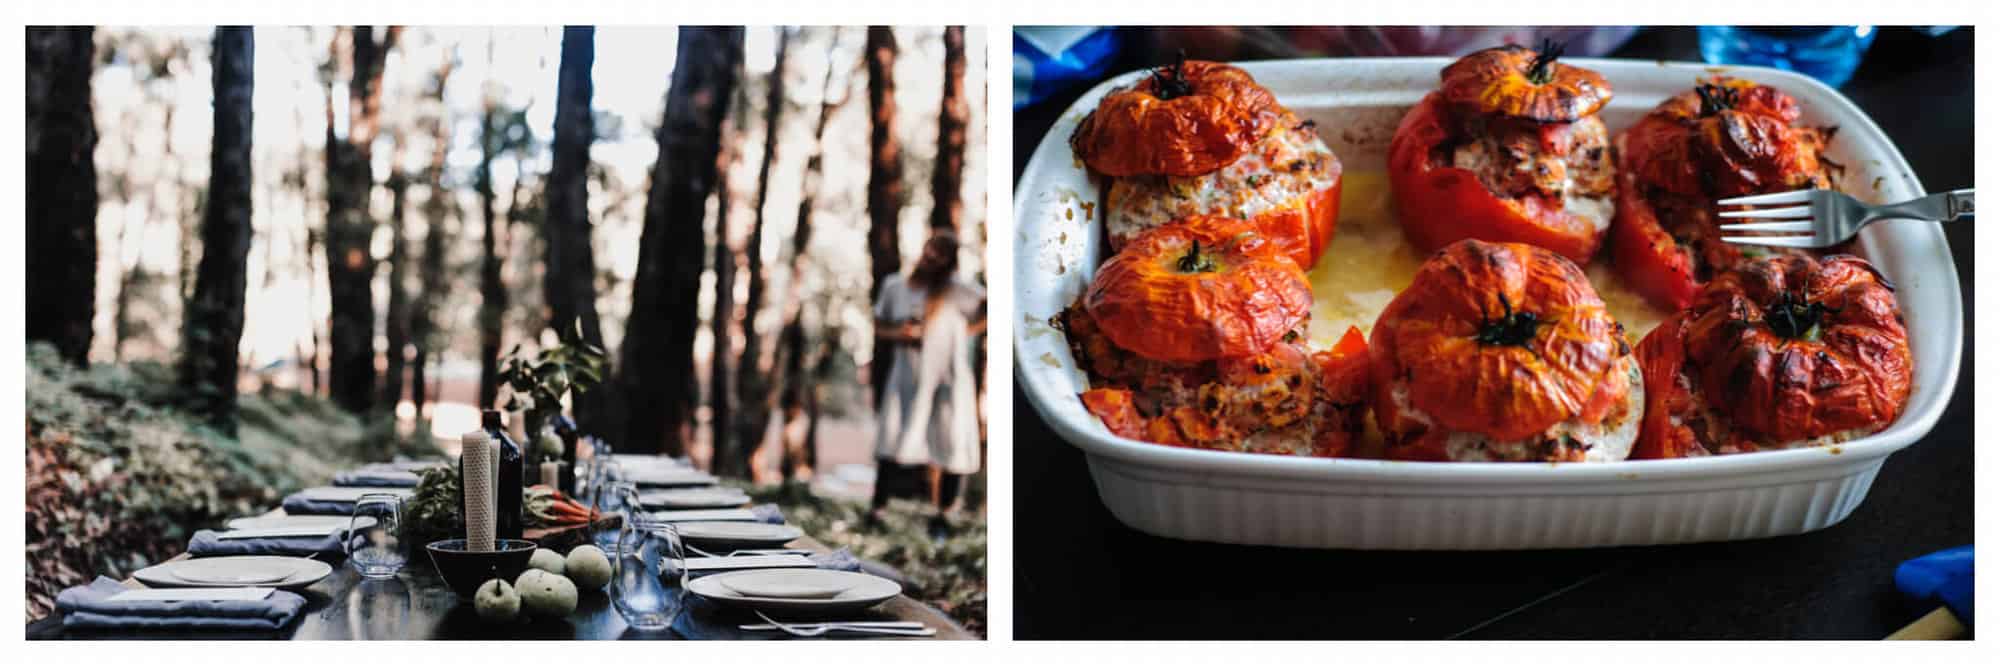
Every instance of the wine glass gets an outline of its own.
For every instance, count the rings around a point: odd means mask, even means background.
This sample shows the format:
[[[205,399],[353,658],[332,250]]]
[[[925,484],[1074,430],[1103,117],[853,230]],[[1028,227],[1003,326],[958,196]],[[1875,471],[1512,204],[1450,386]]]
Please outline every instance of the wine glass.
[[[402,499],[397,495],[386,493],[368,493],[362,495],[355,503],[343,544],[350,564],[365,578],[387,578],[395,576],[408,560],[408,548],[403,538]]]
[[[645,512],[639,503],[637,488],[633,483],[621,481],[612,481],[599,484],[592,497],[592,507],[602,517],[618,516],[622,519],[614,526],[599,522],[592,535],[597,545],[607,553],[615,552],[624,525],[632,523],[634,516],[644,516]]]
[[[630,627],[640,631],[659,631],[669,628],[681,611],[686,575],[685,556],[680,537],[672,524],[653,519],[642,512],[634,512],[618,532],[614,577],[611,593],[615,608]]]

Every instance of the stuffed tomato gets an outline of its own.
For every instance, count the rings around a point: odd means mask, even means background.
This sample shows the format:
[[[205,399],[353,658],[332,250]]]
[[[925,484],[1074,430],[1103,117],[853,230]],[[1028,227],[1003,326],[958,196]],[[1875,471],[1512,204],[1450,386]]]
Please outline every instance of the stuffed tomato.
[[[1833,129],[1798,125],[1800,109],[1795,99],[1773,88],[1739,78],[1717,77],[1665,101],[1616,138],[1619,182],[1617,215],[1612,229],[1612,260],[1625,282],[1660,307],[1675,311],[1689,306],[1702,284],[1748,257],[1797,252],[1729,244],[1721,240],[1718,199],[1832,186],[1835,167],[1822,156]]]
[[[1277,246],[1241,220],[1199,216],[1146,231],[1100,267],[1086,291],[1058,320],[1094,387],[1079,397],[1115,435],[1151,442],[1222,450],[1303,455],[1340,455],[1351,445],[1352,433],[1330,431],[1360,422],[1353,414],[1359,389],[1339,383],[1356,380],[1354,342],[1314,355],[1303,343],[1312,300],[1303,271]]]
[[[1186,61],[1157,69],[1134,86],[1109,93],[1079,125],[1069,140],[1074,154],[1093,173],[1108,180],[1105,211],[1106,234],[1114,251],[1151,229],[1182,218],[1207,215],[1243,219],[1304,269],[1313,266],[1333,235],[1338,217],[1342,164],[1316,133],[1311,122],[1298,119],[1242,69],[1221,62]]]
[[[1555,252],[1532,245],[1464,240],[1450,245],[1427,260],[1406,290],[1398,294],[1378,317],[1368,342],[1372,407],[1390,458],[1431,461],[1612,461],[1625,459],[1639,431],[1645,389],[1622,326],[1611,316],[1580,268]]]
[[[1612,96],[1611,86],[1597,72],[1557,62],[1561,48],[1547,45],[1540,51],[1510,44],[1469,54],[1443,69],[1441,88],[1427,95],[1404,116],[1391,142],[1388,167],[1392,190],[1406,237],[1422,251],[1435,251],[1461,239],[1524,243],[1546,248],[1579,263],[1586,263],[1597,250],[1613,215],[1615,185],[1607,129],[1596,113]]]

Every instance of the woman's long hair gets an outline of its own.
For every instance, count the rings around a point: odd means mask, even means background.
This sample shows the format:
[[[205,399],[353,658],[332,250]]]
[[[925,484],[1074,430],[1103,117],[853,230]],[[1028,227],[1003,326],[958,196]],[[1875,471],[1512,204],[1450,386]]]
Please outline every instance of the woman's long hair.
[[[927,242],[923,255],[912,270],[910,281],[913,285],[924,289],[926,293],[925,318],[929,316],[950,293],[951,281],[957,270],[960,245],[954,231],[939,231],[934,233]]]

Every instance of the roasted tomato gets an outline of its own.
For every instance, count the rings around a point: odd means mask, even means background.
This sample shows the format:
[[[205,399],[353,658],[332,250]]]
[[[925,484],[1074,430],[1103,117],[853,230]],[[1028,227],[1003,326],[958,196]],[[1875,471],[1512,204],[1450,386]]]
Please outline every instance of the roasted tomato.
[[[1426,96],[1404,116],[1391,142],[1388,167],[1399,218],[1407,237],[1420,248],[1431,252],[1462,239],[1525,243],[1547,248],[1580,263],[1590,260],[1610,223],[1614,183],[1607,131],[1595,112],[1611,97],[1611,88],[1598,73],[1556,62],[1560,47],[1546,47],[1540,52],[1515,45],[1474,52],[1443,69],[1441,89]]]
[[[1368,343],[1372,405],[1390,457],[1410,460],[1575,461],[1624,459],[1636,435],[1644,393],[1623,327],[1613,319],[1580,268],[1557,253],[1531,245],[1464,240],[1444,248],[1425,262],[1408,288],[1397,295],[1379,316]]]
[[[1072,151],[1094,173],[1108,179],[1105,221],[1113,251],[1148,230],[1188,216],[1207,215],[1244,219],[1306,269],[1311,267],[1332,238],[1338,217],[1342,165],[1308,123],[1299,120],[1241,68],[1217,62],[1187,61],[1157,69],[1133,87],[1112,92],[1079,125],[1071,137]]]
[[[1647,392],[1647,410],[1634,458],[1670,458],[1835,444],[1879,431],[1897,419],[1910,392],[1912,371],[1906,331],[1893,291],[1871,265],[1856,256],[1834,255],[1821,260],[1806,256],[1786,255],[1747,261],[1719,272],[1699,293],[1692,307],[1675,315],[1650,333],[1637,348]]]
[[[1355,386],[1358,331],[1329,354],[1313,355],[1303,343],[1311,295],[1302,270],[1241,220],[1197,216],[1146,232],[1101,267],[1087,290],[1055,323],[1066,332],[1073,352],[1095,387],[1080,397],[1115,435],[1159,443],[1231,451],[1301,455],[1337,455],[1346,451],[1360,389]],[[1321,435],[1329,421],[1343,433]],[[1346,401],[1330,408],[1327,399]]]
[[[1737,78],[1719,77],[1663,102],[1616,139],[1620,188],[1611,241],[1613,262],[1625,281],[1660,307],[1677,310],[1689,306],[1703,281],[1745,259],[1776,251],[1722,243],[1716,200],[1747,195],[1832,186],[1832,164],[1822,156],[1833,129],[1798,126],[1799,109],[1796,100],[1773,88]]]
[[[1314,406],[1318,423],[1314,444],[1315,455],[1326,457],[1351,457],[1364,434],[1369,373],[1366,339],[1358,328],[1351,326],[1332,349],[1315,353],[1312,358],[1319,371],[1318,392]]]
[[[1293,121],[1288,113],[1285,122],[1237,160],[1213,172],[1191,177],[1137,176],[1111,179],[1106,196],[1106,234],[1114,251],[1147,230],[1187,216],[1208,215],[1247,219],[1258,232],[1292,257],[1303,268],[1310,268],[1330,242],[1337,224],[1341,190],[1342,165],[1308,123]]]
[[[1308,315],[1313,300],[1307,278],[1297,264],[1241,221],[1211,217],[1194,217],[1144,233],[1101,267],[1084,295],[1084,307],[1113,344],[1140,356],[1159,361],[1186,363],[1261,354],[1293,332]]]
[[[1095,110],[1081,121],[1069,140],[1074,154],[1095,172],[1112,177],[1144,175],[1195,176],[1213,172],[1235,161],[1274,128],[1285,113],[1269,91],[1239,67],[1217,62],[1185,61],[1157,69],[1134,86],[1107,94]]]

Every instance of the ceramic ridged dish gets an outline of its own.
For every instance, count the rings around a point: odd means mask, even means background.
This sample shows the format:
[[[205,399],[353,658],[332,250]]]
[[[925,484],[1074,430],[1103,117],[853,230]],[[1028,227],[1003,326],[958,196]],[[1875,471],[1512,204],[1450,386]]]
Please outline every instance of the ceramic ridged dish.
[[[1958,371],[1963,333],[1959,285],[1943,232],[1935,223],[1896,220],[1868,227],[1859,248],[1893,282],[1911,334],[1914,387],[1899,419],[1882,432],[1835,446],[1686,459],[1577,463],[1438,463],[1259,455],[1164,446],[1114,437],[1077,397],[1088,385],[1061,331],[1049,326],[1050,317],[1075,300],[1104,256],[1099,193],[1066,143],[1078,121],[1114,86],[1127,85],[1143,73],[1134,72],[1106,82],[1080,98],[1044,137],[1015,188],[1016,377],[1036,409],[1058,434],[1084,451],[1101,499],[1120,521],[1144,532],[1183,539],[1301,547],[1381,549],[1516,549],[1639,545],[1761,538],[1814,531],[1842,521],[1861,503],[1885,457],[1929,433],[1950,398]],[[1848,167],[1840,188],[1867,201],[1895,201],[1924,194],[1898,150],[1864,114],[1837,92],[1805,76],[1771,69],[1579,58],[1571,63],[1601,72],[1617,92],[1600,114],[1613,133],[1626,128],[1663,100],[1718,72],[1773,85],[1800,100],[1805,124],[1841,127],[1827,155]],[[1437,86],[1443,58],[1280,60],[1241,65],[1300,117],[1311,120],[1351,174],[1383,171],[1391,137],[1404,112]],[[1320,349],[1338,332],[1322,330],[1316,313],[1311,338]]]

